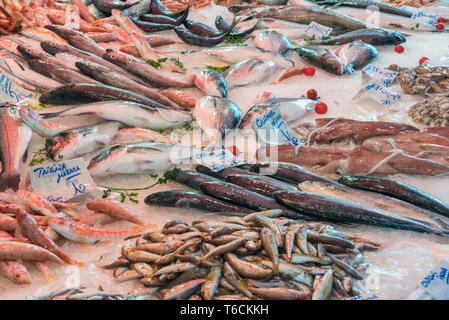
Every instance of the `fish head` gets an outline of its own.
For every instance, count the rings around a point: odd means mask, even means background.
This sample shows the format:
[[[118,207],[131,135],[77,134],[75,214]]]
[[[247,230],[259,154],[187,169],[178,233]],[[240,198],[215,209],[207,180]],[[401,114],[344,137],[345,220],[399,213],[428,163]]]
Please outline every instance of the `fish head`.
[[[124,53],[112,50],[113,49],[107,49],[105,53],[104,53],[102,57],[106,60],[115,64],[123,67],[127,65],[128,63],[132,61],[131,57],[128,55]]]
[[[57,161],[61,159],[70,159],[76,150],[78,143],[78,137],[75,133],[71,132],[64,132],[59,135],[53,137],[49,139],[46,139],[46,150],[53,160]]]
[[[41,58],[41,54],[39,54],[39,52],[36,48],[28,47],[21,45],[19,45],[18,44],[17,49],[24,58],[28,60],[35,59],[39,59],[40,56]]]
[[[90,174],[94,176],[103,176],[108,174],[108,169],[112,166],[114,162],[120,155],[124,156],[127,155],[122,153],[126,151],[124,147],[120,145],[115,145],[99,154],[91,160],[87,168]]]
[[[405,36],[398,32],[394,31],[390,31],[389,33],[389,37],[394,41],[391,41],[395,44],[398,44],[406,42],[406,40]]]
[[[335,73],[339,75],[343,74],[345,70],[344,65],[340,59],[334,54],[330,52],[328,52],[322,56],[322,60],[323,66],[329,69],[334,71]]]
[[[43,41],[42,43],[41,41],[41,46],[44,51],[50,54],[55,55],[56,53],[67,52],[70,50],[70,46],[66,44],[60,43],[53,41]]]

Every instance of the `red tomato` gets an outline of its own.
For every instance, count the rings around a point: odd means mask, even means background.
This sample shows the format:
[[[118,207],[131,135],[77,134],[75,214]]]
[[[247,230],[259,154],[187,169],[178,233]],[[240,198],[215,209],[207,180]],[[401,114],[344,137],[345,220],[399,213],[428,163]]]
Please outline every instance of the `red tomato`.
[[[327,113],[328,109],[328,108],[326,104],[322,102],[318,102],[315,106],[315,112],[318,114],[323,114]]]

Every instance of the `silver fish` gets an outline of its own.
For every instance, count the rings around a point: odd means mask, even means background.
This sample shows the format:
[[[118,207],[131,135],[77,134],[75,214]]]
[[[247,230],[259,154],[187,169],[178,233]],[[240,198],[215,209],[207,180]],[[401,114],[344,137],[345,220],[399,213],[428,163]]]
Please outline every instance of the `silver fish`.
[[[331,52],[327,49],[320,47],[307,46],[303,46],[295,49],[298,55],[310,63],[318,67],[327,71],[338,75],[342,75],[345,71],[343,63],[335,54]]]
[[[354,41],[354,42],[346,44],[337,49],[335,53],[340,59],[344,65],[346,71],[352,73],[354,69],[357,70],[363,67],[378,56],[378,50],[373,45],[366,43],[362,41]]]
[[[97,150],[109,144],[117,133],[120,126],[120,122],[105,122],[105,123],[93,126],[85,126],[74,129],[70,129],[62,132],[51,138],[46,140],[46,148],[49,155],[56,161],[63,159],[71,159]]]
[[[187,70],[186,75],[192,82],[193,84],[209,96],[223,97],[227,97],[227,85],[225,79],[217,71],[205,68],[192,68]]]
[[[20,181],[19,167],[27,149],[32,136],[32,132],[31,129],[21,122],[17,107],[4,107],[0,109],[0,159],[2,163],[2,171],[0,175],[0,192],[10,188],[17,191]]]
[[[256,35],[253,41],[254,45],[257,47],[280,54],[285,54],[292,46],[289,40],[286,36],[281,33],[269,31],[264,31],[266,32],[261,32]]]
[[[273,73],[277,65],[273,61],[258,59],[249,59],[240,62],[236,64],[227,70],[224,75],[227,84],[229,88],[236,86],[242,86],[254,83],[258,83],[262,81],[267,77]]]

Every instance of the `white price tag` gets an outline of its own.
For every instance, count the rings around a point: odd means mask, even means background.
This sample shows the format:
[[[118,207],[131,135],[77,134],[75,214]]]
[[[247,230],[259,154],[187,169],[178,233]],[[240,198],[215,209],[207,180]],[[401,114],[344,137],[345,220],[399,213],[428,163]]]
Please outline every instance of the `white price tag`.
[[[3,71],[0,75],[0,104],[5,102],[12,103],[18,103],[26,100],[32,97],[34,94],[22,88],[9,78],[7,74]]]
[[[371,64],[370,64],[363,68],[362,71],[362,84],[370,83],[374,82],[379,83],[386,87],[390,86],[391,84],[398,74],[398,72],[392,71],[384,68],[380,68],[375,66]]]
[[[439,300],[449,300],[449,262],[445,260],[441,260],[437,265],[437,266],[433,268],[429,275],[428,275],[422,280],[420,284],[423,289],[429,294],[435,298]]]
[[[435,27],[436,24],[439,17],[438,15],[430,14],[425,12],[421,10],[417,10],[412,16],[411,19],[415,20],[417,23],[421,23]]]
[[[284,119],[278,107],[274,104],[271,108],[255,119],[252,120],[252,124],[256,131],[258,136],[265,142],[269,144],[280,145],[292,145],[297,146],[303,143],[300,137],[289,127],[287,123]]]
[[[380,84],[376,83],[372,83],[362,88],[362,93],[363,93],[367,94],[370,98],[384,106],[388,107],[394,105],[400,99],[400,95],[388,88],[387,88]]]
[[[203,165],[216,172],[220,171],[226,168],[241,165],[247,163],[247,161],[236,157],[229,151],[225,149],[217,149],[213,150],[204,150],[194,151],[193,160],[194,158],[195,163]]]
[[[333,29],[330,27],[325,26],[312,21],[308,26],[305,31],[305,34],[310,38],[314,38],[318,40],[320,40],[324,37],[325,37],[329,36]]]
[[[42,194],[51,202],[62,202],[83,194],[85,194],[95,189],[96,185],[89,174],[84,161],[82,158],[78,158],[69,160],[43,165],[30,168],[30,176],[32,187],[35,191]]]

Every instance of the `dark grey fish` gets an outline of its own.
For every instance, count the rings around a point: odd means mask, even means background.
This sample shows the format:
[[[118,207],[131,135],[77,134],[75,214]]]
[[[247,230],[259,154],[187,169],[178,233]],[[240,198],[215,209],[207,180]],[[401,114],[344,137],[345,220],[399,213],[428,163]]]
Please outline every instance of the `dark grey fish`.
[[[251,191],[261,194],[268,197],[272,197],[274,192],[282,190],[289,191],[297,191],[296,187],[292,185],[275,179],[267,176],[258,175],[232,174],[228,174],[225,181],[235,184],[244,188]]]
[[[344,66],[340,58],[326,48],[307,46],[303,46],[295,49],[298,55],[310,63],[322,69],[334,74],[338,75],[342,75],[344,72]]]
[[[338,182],[347,186],[360,189],[372,191],[387,195],[416,205],[425,208],[443,215],[449,217],[449,205],[434,197],[410,185],[397,181],[385,178],[354,176],[344,176],[339,179]]]
[[[198,35],[193,33],[185,28],[179,27],[175,27],[174,29],[179,38],[185,42],[186,44],[199,46],[204,47],[212,47],[217,45],[225,40],[231,33],[235,26],[240,20],[234,20],[230,27],[224,32],[220,35],[211,37]]]
[[[101,101],[108,101],[119,100],[132,102],[159,108],[167,108],[167,106],[136,93],[126,90],[102,84],[88,83],[77,83],[75,84],[68,84],[46,92],[40,96],[39,101],[45,104],[60,105],[77,104]]]
[[[186,10],[182,11],[182,12],[179,16],[174,18],[169,16],[151,13],[152,14],[144,14],[140,16],[140,19],[144,21],[161,24],[169,24],[174,26],[178,26],[184,22],[188,16],[191,5],[189,4]]]
[[[191,20],[188,20],[184,21],[184,26],[190,31],[195,34],[200,36],[211,37],[217,37],[221,35],[229,29],[230,25],[225,29],[227,30],[218,31],[211,27],[203,23],[197,21]]]
[[[359,40],[363,41],[372,45],[394,45],[402,43],[406,41],[406,38],[401,34],[395,31],[388,30],[382,29],[371,29],[363,29],[350,32],[335,36],[330,39],[326,40],[318,40],[310,42],[311,45],[322,45],[343,44]]]
[[[196,171],[200,172],[200,173],[220,179],[224,179],[230,174],[251,174],[251,171],[245,168],[233,167],[229,167],[217,172],[215,172],[210,169],[209,168],[202,165],[198,165],[196,168]]]
[[[129,90],[154,100],[162,104],[163,106],[170,107],[177,109],[182,109],[182,107],[173,102],[160,93],[159,90],[138,83],[121,74],[101,65],[87,61],[75,62],[77,68],[84,74],[98,81],[111,86],[127,90]]]
[[[173,180],[177,182],[199,190],[199,186],[203,183],[206,182],[221,181],[208,175],[193,171],[187,170],[180,170],[178,174],[174,177],[173,176]]]
[[[352,73],[354,69],[357,70],[365,66],[366,65],[378,56],[378,50],[373,45],[366,43],[362,41],[355,41],[350,43],[345,44],[336,50],[335,53],[340,59],[344,65],[345,70]]]
[[[152,13],[162,15],[169,16],[173,18],[175,18],[181,15],[183,13],[181,12],[172,12],[166,9],[165,7],[160,0],[151,0],[151,4],[150,9]]]
[[[283,215],[287,217],[297,219],[304,218],[304,216],[288,209],[271,198],[267,197],[230,183],[219,181],[221,182],[206,182],[200,185],[200,189],[205,193],[216,198],[255,210],[260,211],[274,209],[278,209],[283,210]]]
[[[259,19],[253,26],[246,30],[242,30],[236,31],[238,30],[232,30],[231,35],[237,36],[243,38],[251,34],[258,27],[259,21]],[[224,32],[229,29],[230,25],[227,20],[226,20],[221,16],[217,16],[215,21],[215,25],[218,30],[222,32]]]
[[[391,6],[377,1],[367,0],[320,0],[314,2],[314,4],[328,6],[342,6],[347,7],[362,8],[366,9],[370,6],[375,6],[379,11],[409,18],[413,17],[413,12],[404,9]]]
[[[378,226],[383,227],[401,229],[419,232],[430,233],[444,236],[447,234],[414,220],[395,215],[370,206],[364,205],[350,201],[328,196],[323,196],[318,194],[303,192],[278,191],[273,195],[279,202],[300,212],[314,217],[326,220],[328,219],[341,222],[351,222]]]
[[[128,12],[129,19],[130,18],[134,24],[144,31],[149,32],[154,32],[168,30],[173,29],[175,26],[171,24],[166,24],[150,22],[141,20],[131,16],[130,16]]]
[[[231,215],[244,216],[248,213],[254,212],[250,209],[231,204],[195,191],[182,191],[172,190],[170,191],[164,191],[151,194],[145,198],[145,203],[149,205],[160,205],[173,207],[190,208],[200,209],[211,212],[225,212]]]

